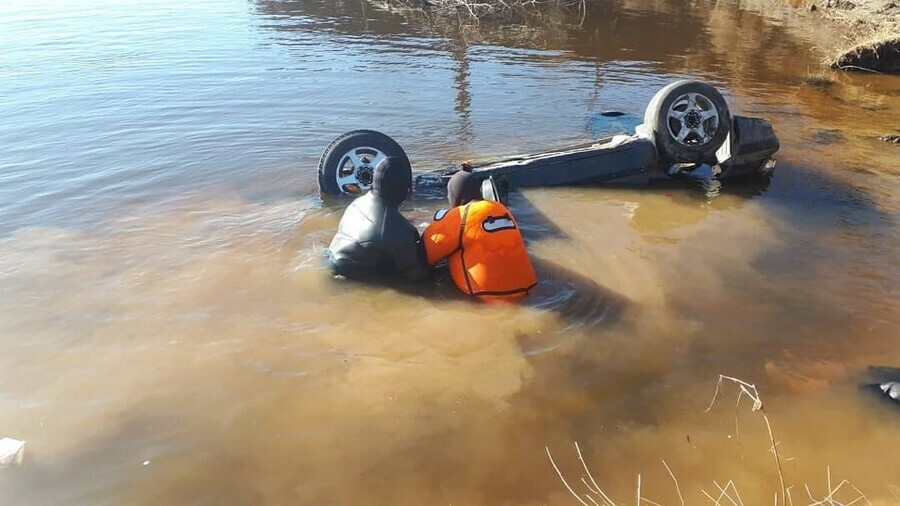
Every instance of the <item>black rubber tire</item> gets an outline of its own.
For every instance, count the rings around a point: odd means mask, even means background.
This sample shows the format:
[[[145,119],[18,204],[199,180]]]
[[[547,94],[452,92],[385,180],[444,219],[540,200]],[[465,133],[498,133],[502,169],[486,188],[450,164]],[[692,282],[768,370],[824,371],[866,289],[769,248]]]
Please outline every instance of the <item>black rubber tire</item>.
[[[354,148],[363,147],[370,147],[383,152],[386,156],[399,158],[408,168],[411,164],[405,152],[399,144],[390,137],[380,132],[369,130],[355,130],[343,134],[331,142],[323,152],[318,165],[318,178],[320,194],[341,195],[345,194],[337,183],[337,177],[338,165],[345,154]]]
[[[661,160],[670,163],[715,163],[715,153],[726,138],[731,128],[731,117],[726,101],[719,91],[707,83],[693,80],[680,80],[666,86],[656,93],[645,110],[644,124],[652,133]],[[669,108],[675,100],[686,93],[697,93],[708,99],[715,108],[719,119],[718,126],[710,141],[700,145],[683,145],[673,138],[667,124]]]

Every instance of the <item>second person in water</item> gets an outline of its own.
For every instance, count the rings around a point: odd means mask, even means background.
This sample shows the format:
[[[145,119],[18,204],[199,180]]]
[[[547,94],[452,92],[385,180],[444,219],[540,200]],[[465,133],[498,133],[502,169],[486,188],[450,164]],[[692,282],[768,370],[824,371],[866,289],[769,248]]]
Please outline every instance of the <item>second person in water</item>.
[[[422,234],[428,265],[432,267],[441,260],[446,258],[451,277],[458,288],[464,293],[484,301],[503,300],[515,300],[525,296],[538,282],[517,223],[509,209],[499,202],[482,199],[481,179],[469,172],[462,171],[453,175],[448,184],[448,199],[452,209],[437,211],[432,222]]]

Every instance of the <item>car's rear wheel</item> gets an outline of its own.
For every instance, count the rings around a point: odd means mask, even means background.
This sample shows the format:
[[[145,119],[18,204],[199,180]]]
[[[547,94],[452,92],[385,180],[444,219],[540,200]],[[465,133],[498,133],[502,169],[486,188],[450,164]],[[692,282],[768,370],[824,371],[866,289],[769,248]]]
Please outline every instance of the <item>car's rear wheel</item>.
[[[409,161],[405,152],[399,144],[387,135],[373,130],[357,130],[343,134],[330,143],[321,156],[318,166],[319,189],[323,194],[338,195],[348,194],[353,195],[364,193],[372,187],[375,169],[379,163],[387,157],[396,157],[409,168]]]
[[[727,137],[731,127],[731,117],[725,98],[712,86],[701,81],[683,80],[668,85],[657,92],[645,110],[644,123],[652,132],[660,157],[663,161],[671,163],[714,163],[715,153]]]

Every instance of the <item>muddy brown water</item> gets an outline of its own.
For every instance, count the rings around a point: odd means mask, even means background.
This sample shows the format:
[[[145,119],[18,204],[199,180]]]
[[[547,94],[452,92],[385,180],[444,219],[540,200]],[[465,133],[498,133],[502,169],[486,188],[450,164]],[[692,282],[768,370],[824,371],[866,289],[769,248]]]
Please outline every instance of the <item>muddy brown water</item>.
[[[900,503],[900,411],[862,390],[868,365],[900,366],[899,148],[876,139],[900,128],[900,79],[881,76],[828,74],[832,85],[805,84],[819,73],[814,47],[835,36],[765,3],[624,1],[590,3],[587,14],[548,12],[540,23],[456,27],[358,2],[207,0],[67,3],[17,0],[0,5],[0,433],[29,442],[24,466],[0,471],[0,504],[350,504],[575,505],[546,459],[547,446],[574,488],[586,493],[573,443],[577,440],[598,483],[619,504],[634,500],[639,473],[644,497],[666,504],[680,504],[662,459],[670,466],[688,503],[701,504],[733,480],[745,504],[770,504],[780,487],[761,418],[743,403],[736,432],[733,387],[705,414],[719,373],[756,383],[765,401],[794,501],[806,504],[805,484],[819,496],[845,479],[880,504]],[[764,116],[774,123],[782,144],[776,176],[769,184],[684,185],[644,189],[576,188],[527,190],[511,198],[541,272],[542,286],[524,306],[479,306],[458,299],[447,283],[409,292],[332,281],[320,261],[345,204],[317,198],[314,168],[323,146],[341,132],[365,126],[398,138],[420,171],[453,161],[542,149],[589,138],[594,114],[613,108],[637,115],[660,85],[687,76],[708,80],[725,92],[735,113]],[[443,202],[422,194],[403,209],[421,223]]]

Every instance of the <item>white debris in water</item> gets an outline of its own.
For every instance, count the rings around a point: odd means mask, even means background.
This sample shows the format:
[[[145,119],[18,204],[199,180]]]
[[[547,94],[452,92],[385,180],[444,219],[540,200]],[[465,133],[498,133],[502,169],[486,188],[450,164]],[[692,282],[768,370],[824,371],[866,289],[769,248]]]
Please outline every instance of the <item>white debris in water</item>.
[[[149,460],[145,460],[142,465],[144,466],[148,466],[150,463],[150,461]]]
[[[890,381],[892,382],[887,382],[880,385],[881,390],[892,399],[900,402],[900,382]]]
[[[10,438],[2,438],[0,441],[0,467],[8,467],[21,465],[24,457],[25,441],[22,441]]]

